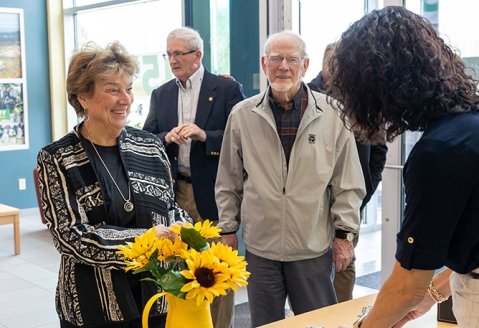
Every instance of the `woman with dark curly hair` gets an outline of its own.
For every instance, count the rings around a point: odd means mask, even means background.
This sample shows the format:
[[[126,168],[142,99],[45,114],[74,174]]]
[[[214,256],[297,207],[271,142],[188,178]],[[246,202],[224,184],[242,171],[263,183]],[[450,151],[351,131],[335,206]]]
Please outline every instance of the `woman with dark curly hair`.
[[[352,129],[366,139],[371,139],[384,128],[390,141],[406,130],[425,132],[412,150],[404,168],[404,178],[406,201],[404,220],[397,236],[396,262],[392,273],[384,284],[370,313],[354,326],[369,327],[399,327],[428,311],[434,304],[446,300],[452,293],[454,313],[460,327],[479,327],[479,170],[479,98],[476,80],[466,74],[464,64],[460,58],[440,37],[429,21],[401,7],[387,7],[367,14],[342,34],[331,63],[332,76],[331,87],[341,100],[340,107],[342,118],[350,122]],[[447,268],[434,276],[434,269]]]

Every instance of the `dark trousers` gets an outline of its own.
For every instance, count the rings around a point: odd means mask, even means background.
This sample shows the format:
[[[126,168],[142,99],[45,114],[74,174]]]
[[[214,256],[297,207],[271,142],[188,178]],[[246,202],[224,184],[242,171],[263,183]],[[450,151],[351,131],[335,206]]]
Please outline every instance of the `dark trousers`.
[[[337,303],[335,292],[333,286],[333,267],[331,250],[318,258],[290,262],[274,261],[263,258],[246,251],[246,259],[248,263],[248,269],[251,273],[247,287],[252,327],[256,327],[285,318],[285,305],[286,297],[289,298],[291,309],[295,314],[299,314]]]

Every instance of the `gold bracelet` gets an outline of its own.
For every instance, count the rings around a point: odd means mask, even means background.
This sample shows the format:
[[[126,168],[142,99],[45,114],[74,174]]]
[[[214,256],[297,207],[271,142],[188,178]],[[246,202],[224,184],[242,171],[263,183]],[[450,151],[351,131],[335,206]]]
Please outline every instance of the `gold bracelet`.
[[[432,299],[437,303],[441,303],[447,300],[448,299],[441,294],[440,294],[433,285],[432,281],[431,281],[428,288],[428,292]]]

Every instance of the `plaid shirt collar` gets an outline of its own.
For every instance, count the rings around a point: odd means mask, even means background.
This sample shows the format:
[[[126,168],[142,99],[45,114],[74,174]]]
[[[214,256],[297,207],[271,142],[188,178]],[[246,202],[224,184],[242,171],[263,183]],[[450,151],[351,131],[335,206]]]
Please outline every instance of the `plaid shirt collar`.
[[[269,102],[272,109],[283,110],[287,111],[294,110],[299,110],[305,108],[306,108],[308,100],[306,89],[303,83],[301,83],[301,86],[297,93],[293,96],[292,103],[288,104],[288,108],[284,108],[280,103],[280,102],[273,98],[272,94],[272,90],[273,89],[269,88],[268,93]]]

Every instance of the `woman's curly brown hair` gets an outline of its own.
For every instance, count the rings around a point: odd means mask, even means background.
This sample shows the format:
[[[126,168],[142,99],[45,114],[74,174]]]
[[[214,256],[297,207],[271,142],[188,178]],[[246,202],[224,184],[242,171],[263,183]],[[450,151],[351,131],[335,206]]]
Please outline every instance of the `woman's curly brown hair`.
[[[331,85],[333,92],[342,101],[339,105],[343,119],[352,123],[352,129],[364,139],[373,139],[378,132],[385,128],[388,141],[407,130],[423,131],[430,121],[448,113],[478,111],[479,99],[476,80],[466,74],[463,61],[443,40],[429,21],[402,7],[387,7],[369,13],[349,27],[341,36],[331,62]]]

